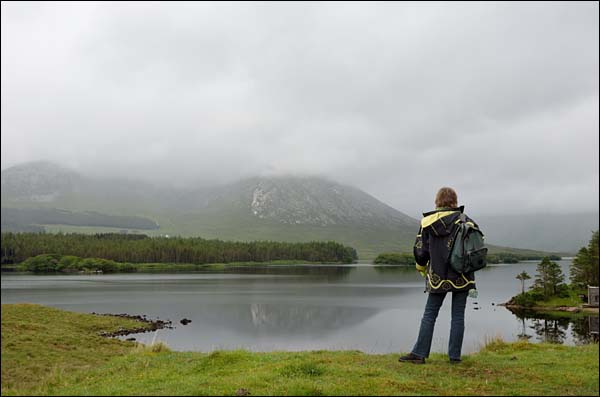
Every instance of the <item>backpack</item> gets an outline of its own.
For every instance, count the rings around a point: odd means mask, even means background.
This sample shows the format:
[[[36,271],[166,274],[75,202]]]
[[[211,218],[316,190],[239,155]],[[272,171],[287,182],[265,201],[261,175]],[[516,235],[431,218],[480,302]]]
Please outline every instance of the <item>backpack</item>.
[[[487,265],[486,257],[488,249],[484,246],[483,233],[471,222],[466,222],[466,215],[461,213],[459,220],[457,229],[454,235],[452,246],[450,252],[448,261],[453,270],[460,274],[476,271],[481,269]]]

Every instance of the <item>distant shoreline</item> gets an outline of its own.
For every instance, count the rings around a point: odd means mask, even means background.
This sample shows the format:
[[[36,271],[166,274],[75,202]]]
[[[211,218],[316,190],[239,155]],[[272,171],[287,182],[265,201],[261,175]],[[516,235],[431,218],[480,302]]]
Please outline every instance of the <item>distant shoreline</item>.
[[[502,306],[508,309],[513,309],[526,311],[539,312],[561,312],[570,313],[574,314],[583,312],[586,313],[592,313],[599,314],[599,308],[595,307],[586,307],[564,306],[555,307],[547,306],[527,306],[517,305],[506,303],[501,303],[496,306]]]
[[[308,265],[348,266],[357,265],[369,265],[373,267],[396,267],[409,268],[414,266],[414,263],[408,264],[380,263],[376,263],[372,260],[359,260],[352,263],[312,261],[296,260],[274,260],[276,261],[254,262],[239,262],[195,264],[191,263],[134,263],[130,264],[136,269],[131,271],[97,272],[93,270],[83,271],[55,272],[38,272],[22,271],[18,269],[20,264],[4,264],[0,269],[0,273],[17,273],[40,274],[114,274],[137,273],[149,273],[174,271],[179,272],[205,270],[220,270],[235,267],[264,266]],[[488,263],[489,267],[517,265],[521,263],[533,262],[537,260],[523,260],[516,263]],[[570,259],[566,257],[562,259]]]
[[[204,270],[220,270],[233,267],[266,266],[306,265],[352,265],[357,263],[326,262],[297,260],[274,260],[276,261],[254,262],[239,262],[217,263],[198,264],[186,263],[132,263],[133,271],[121,271],[105,272],[92,270],[68,271],[58,272],[54,271],[40,272],[23,271],[19,270],[19,264],[2,265],[1,270],[2,273],[13,273],[44,274],[115,274],[167,272],[172,271],[180,272]]]

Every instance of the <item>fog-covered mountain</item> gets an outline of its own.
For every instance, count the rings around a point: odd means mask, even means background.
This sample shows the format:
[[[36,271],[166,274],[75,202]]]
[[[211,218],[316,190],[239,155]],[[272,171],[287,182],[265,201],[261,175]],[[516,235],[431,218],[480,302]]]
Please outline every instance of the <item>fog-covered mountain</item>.
[[[2,200],[7,199],[21,202],[38,203],[54,202],[62,195],[78,190],[84,182],[84,178],[75,172],[50,162],[41,161],[22,164],[3,170],[1,176],[1,188]]]
[[[183,193],[179,200],[180,208],[199,210],[221,208],[240,209],[257,218],[269,220],[291,225],[302,224],[324,226],[339,225],[394,226],[407,226],[413,229],[417,226],[417,221],[403,213],[385,204],[357,188],[314,177],[280,176],[278,177],[258,177],[246,179],[231,184],[193,192]]]
[[[69,219],[90,219],[76,212],[95,211],[96,227],[101,220],[105,224],[109,216],[100,219],[100,214],[143,217],[159,224],[159,230],[147,234],[196,235],[211,238],[243,240],[264,239],[291,241],[334,240],[354,246],[368,256],[384,250],[410,250],[419,222],[358,189],[318,177],[283,176],[250,178],[224,185],[182,189],[162,188],[143,183],[114,179],[92,179],[52,163],[38,162],[20,165],[2,171],[2,208],[56,208],[62,211],[42,212],[55,221],[51,224],[44,223],[47,230],[75,231],[72,221],[59,224],[55,217],[70,210]],[[32,215],[17,211],[11,211],[11,223],[19,212],[31,223]],[[3,229],[10,229],[7,224],[3,222]]]
[[[70,169],[50,162],[42,161],[21,164],[1,171],[1,196],[3,205],[33,207],[52,207],[90,211],[101,210],[127,215],[131,211],[143,211],[147,209],[154,210],[172,202],[175,195],[172,190],[158,187],[142,182],[116,178],[112,179],[101,179],[87,177]]]
[[[94,210],[99,208],[107,210],[146,208],[154,210],[175,209],[188,212],[223,209],[242,210],[260,219],[267,219],[286,224],[306,224],[323,226],[334,225],[386,225],[390,226],[405,225],[414,228],[417,223],[414,219],[383,203],[359,189],[316,177],[281,176],[248,178],[231,184],[193,189],[174,190],[131,181],[87,178],[77,173],[49,162],[36,162],[16,166],[2,171],[2,202],[25,206],[59,207],[72,206],[76,209]]]

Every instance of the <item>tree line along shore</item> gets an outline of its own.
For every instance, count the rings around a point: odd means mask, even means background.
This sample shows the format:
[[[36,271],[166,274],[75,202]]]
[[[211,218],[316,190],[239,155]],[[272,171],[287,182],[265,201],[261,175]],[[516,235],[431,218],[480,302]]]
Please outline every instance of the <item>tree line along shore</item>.
[[[15,233],[1,233],[0,260],[3,265],[15,265],[41,255],[49,255],[30,262],[28,270],[55,271],[62,269],[79,269],[97,266],[97,270],[118,271],[130,271],[136,267],[131,264],[150,263],[197,264],[244,262],[298,261],[342,263],[351,263],[357,260],[357,254],[355,249],[333,241],[290,242],[262,241],[243,242],[176,237],[149,237],[145,235],[98,234],[94,235],[75,234]]]

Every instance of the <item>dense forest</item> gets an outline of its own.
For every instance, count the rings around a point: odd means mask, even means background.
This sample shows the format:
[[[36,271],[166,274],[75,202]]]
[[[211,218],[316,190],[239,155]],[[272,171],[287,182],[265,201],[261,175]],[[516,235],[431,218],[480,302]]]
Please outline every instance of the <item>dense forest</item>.
[[[128,216],[110,215],[92,211],[77,212],[53,208],[1,208],[1,221],[3,230],[9,231],[13,225],[18,227],[17,231],[30,231],[25,229],[33,225],[56,224],[79,226],[88,226],[109,227],[147,230],[158,229],[159,225],[151,219],[137,216]]]
[[[2,264],[19,263],[28,258],[42,254],[72,255],[84,258],[101,258],[119,262],[142,263],[193,263],[197,264],[254,261],[259,262],[277,260],[301,260],[321,262],[351,262],[357,259],[356,249],[332,241],[295,243],[266,241],[238,242],[196,238],[168,237],[149,237],[145,235],[126,235],[113,233],[92,235],[76,234],[14,233],[2,233],[0,251]]]

